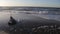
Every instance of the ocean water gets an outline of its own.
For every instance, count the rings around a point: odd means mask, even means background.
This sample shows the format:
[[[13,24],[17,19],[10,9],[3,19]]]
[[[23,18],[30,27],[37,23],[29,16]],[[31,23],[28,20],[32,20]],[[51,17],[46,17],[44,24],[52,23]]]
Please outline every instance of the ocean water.
[[[42,7],[38,8],[40,7],[29,7],[31,8],[26,7],[20,8],[22,7],[0,7],[0,34],[9,34],[12,32],[8,33],[7,29],[8,30],[14,29],[13,28],[12,26],[11,29],[10,28],[8,24],[9,20],[10,20],[10,16],[12,16],[15,20],[19,21],[23,19],[24,21],[24,19],[29,20],[33,20],[40,19],[36,17],[40,17],[46,19],[50,19],[60,21],[60,8],[48,8],[44,7],[46,8]]]

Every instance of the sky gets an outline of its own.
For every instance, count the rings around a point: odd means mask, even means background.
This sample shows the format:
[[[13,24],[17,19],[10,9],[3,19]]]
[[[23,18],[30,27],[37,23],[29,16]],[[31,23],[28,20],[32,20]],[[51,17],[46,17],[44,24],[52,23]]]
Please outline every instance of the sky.
[[[0,0],[0,6],[31,6],[44,7],[60,7],[60,0]]]

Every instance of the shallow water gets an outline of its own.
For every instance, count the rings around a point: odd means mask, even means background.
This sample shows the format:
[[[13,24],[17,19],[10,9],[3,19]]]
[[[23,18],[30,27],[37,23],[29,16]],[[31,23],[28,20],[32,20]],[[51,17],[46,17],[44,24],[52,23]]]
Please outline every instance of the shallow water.
[[[40,17],[47,19],[51,19],[60,21],[60,15],[46,15],[36,14],[32,14],[32,15]]]

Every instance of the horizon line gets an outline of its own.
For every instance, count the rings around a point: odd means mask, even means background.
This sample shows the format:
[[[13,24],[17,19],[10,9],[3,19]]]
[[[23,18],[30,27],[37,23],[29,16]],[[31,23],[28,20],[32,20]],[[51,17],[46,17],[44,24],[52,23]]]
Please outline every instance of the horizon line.
[[[44,6],[0,6],[1,7],[46,7]],[[60,8],[60,7],[48,7],[51,8]]]

